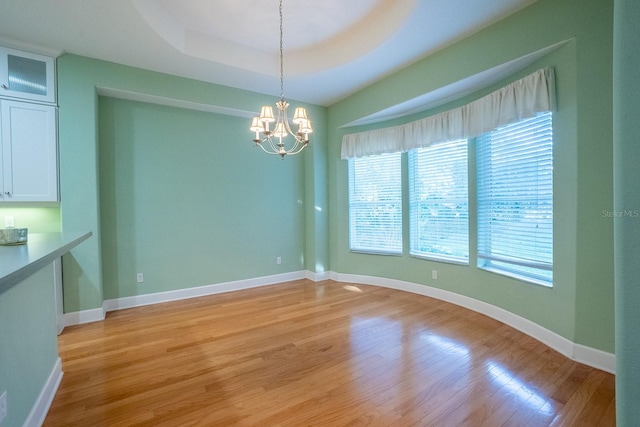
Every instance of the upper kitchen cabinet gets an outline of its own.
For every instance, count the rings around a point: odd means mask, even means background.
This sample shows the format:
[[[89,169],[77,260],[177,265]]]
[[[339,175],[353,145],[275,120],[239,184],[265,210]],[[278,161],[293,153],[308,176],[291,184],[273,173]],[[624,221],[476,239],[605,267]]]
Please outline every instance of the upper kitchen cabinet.
[[[55,58],[8,48],[0,47],[0,97],[6,97],[50,103],[56,103],[55,78]]]
[[[4,202],[53,202],[58,201],[57,133],[56,107],[52,105],[39,104],[0,99],[0,188],[2,192],[0,196],[0,204]]]

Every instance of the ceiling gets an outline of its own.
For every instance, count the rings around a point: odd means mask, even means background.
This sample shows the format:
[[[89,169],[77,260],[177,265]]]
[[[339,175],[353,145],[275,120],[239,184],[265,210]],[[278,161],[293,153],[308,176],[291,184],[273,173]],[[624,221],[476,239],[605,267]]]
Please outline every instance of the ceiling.
[[[50,54],[66,52],[243,89],[280,96],[278,0],[0,0],[3,12],[0,16],[0,44]],[[284,90],[287,98],[327,106],[386,76],[492,24],[534,2],[529,0],[286,0],[283,5],[284,25]]]

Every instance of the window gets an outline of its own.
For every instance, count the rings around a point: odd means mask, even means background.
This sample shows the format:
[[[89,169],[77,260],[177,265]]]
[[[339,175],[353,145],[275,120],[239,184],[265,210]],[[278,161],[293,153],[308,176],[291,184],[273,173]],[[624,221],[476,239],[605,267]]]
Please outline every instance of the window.
[[[477,144],[478,213],[478,267],[500,272],[547,285],[552,284],[553,248],[552,151],[552,114],[548,112],[502,127],[478,137]]]
[[[410,251],[411,255],[449,261],[468,263],[468,179],[467,140],[457,140],[410,151],[409,156],[410,212]]]
[[[401,156],[400,152],[360,158],[354,158],[348,160],[349,186],[349,215],[350,247],[351,251],[387,254],[402,254],[402,219]]]

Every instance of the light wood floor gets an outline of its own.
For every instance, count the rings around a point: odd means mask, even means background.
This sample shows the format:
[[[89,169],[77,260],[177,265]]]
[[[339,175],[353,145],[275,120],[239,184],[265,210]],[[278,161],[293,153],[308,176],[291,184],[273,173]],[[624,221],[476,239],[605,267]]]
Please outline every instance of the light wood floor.
[[[44,426],[333,426],[504,426],[615,426],[614,375],[573,362],[539,342],[499,322],[469,310],[426,297],[383,288],[328,282],[301,281],[109,313],[103,322],[67,328],[59,338],[64,376]]]

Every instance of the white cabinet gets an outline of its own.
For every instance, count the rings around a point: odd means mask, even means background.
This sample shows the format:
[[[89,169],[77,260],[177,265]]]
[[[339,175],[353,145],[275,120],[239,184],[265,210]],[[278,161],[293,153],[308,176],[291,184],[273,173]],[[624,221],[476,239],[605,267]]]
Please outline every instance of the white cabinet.
[[[57,120],[55,81],[55,58],[0,46],[0,202],[58,201]],[[18,99],[28,101],[21,103]]]
[[[29,103],[0,99],[0,188],[3,192],[0,196],[0,202],[58,201],[57,131],[56,106]]]
[[[8,48],[0,47],[0,97],[10,97],[52,103],[56,103],[55,82],[55,58]]]

